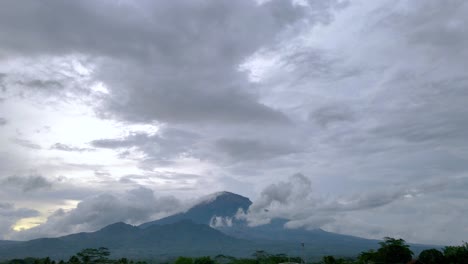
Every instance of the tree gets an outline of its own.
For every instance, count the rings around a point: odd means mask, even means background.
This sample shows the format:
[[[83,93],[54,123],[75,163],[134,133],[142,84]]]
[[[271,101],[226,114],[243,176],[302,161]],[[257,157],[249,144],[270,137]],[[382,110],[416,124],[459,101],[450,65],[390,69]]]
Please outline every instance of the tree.
[[[463,245],[459,246],[448,246],[443,249],[444,254],[446,261],[446,263],[451,264],[468,264],[468,243],[465,242]]]
[[[177,258],[174,264],[193,264],[193,260],[192,258],[180,256],[180,257]]]
[[[337,263],[336,259],[332,256],[325,256],[322,258],[322,262],[325,264],[335,264]]]
[[[215,255],[214,261],[218,264],[226,264],[235,262],[237,259],[235,257],[223,255],[224,254],[220,254],[216,256]]]
[[[442,252],[436,249],[426,249],[428,250],[423,250],[419,255],[418,260],[423,263],[426,264],[440,264],[445,263],[445,258]]]
[[[215,262],[208,256],[203,256],[205,257],[201,257],[195,258],[195,261],[194,259],[193,264],[215,264]]]
[[[385,237],[383,242],[379,243],[381,247],[377,251],[377,262],[380,262],[388,264],[401,263],[405,263],[409,262],[412,258],[413,253],[409,247],[403,239],[398,239],[387,237]]]
[[[377,253],[376,251],[371,249],[372,250],[364,251],[366,252],[361,252],[358,257],[358,263],[362,264],[366,264],[376,262],[377,260]]]
[[[73,257],[72,255],[68,261],[69,264],[79,264],[81,263],[79,258],[77,256],[73,255]]]
[[[104,247],[101,247],[97,249],[93,248],[88,248],[83,250],[77,254],[78,256],[84,264],[103,263],[105,263],[109,261],[108,257],[110,253],[108,249]]]
[[[256,259],[260,261],[261,260],[268,257],[269,255],[266,251],[262,250],[257,250],[257,252],[256,250],[254,254],[253,252],[253,255]]]
[[[128,264],[129,263],[127,258],[121,258],[119,259],[118,259],[116,263],[121,264]]]

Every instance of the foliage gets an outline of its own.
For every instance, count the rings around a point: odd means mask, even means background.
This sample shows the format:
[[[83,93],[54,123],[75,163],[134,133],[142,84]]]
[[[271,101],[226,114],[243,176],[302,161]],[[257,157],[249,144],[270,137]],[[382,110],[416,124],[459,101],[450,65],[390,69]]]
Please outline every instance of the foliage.
[[[381,247],[377,251],[376,258],[377,262],[380,262],[388,264],[397,263],[405,263],[409,262],[412,258],[413,253],[409,247],[403,239],[394,239],[396,238],[385,237],[383,242],[379,243]]]
[[[193,260],[192,258],[180,256],[181,257],[178,257],[174,263],[175,264],[193,264]]]
[[[322,258],[322,261],[316,264],[391,264],[408,263],[411,259],[412,253],[409,247],[403,239],[386,238],[380,244],[380,248],[376,250],[371,250],[363,252],[355,259],[347,259],[329,255]],[[291,257],[285,254],[270,254],[264,251],[256,251],[252,256],[255,258],[237,258],[230,256],[222,255],[218,255],[213,259],[209,256],[193,258],[181,256],[176,259],[172,264],[277,264],[287,262],[293,262],[300,263],[304,260],[298,257]],[[422,251],[419,255],[419,260],[415,263],[430,264],[468,264],[468,242],[460,246],[448,246],[444,248],[442,252],[436,249],[430,249]],[[114,260],[109,258],[110,254],[109,249],[101,247],[102,248],[88,248],[83,250],[71,257],[66,261],[60,260],[57,264],[146,264],[146,262],[135,261],[124,258]],[[45,258],[35,258],[15,259],[4,262],[0,262],[0,264],[56,264],[56,260]]]
[[[261,250],[257,251],[252,255],[257,259],[256,264],[275,264],[288,262],[301,263],[303,262],[302,258],[298,257],[292,257],[285,254],[270,254],[265,251]]]
[[[358,261],[356,261],[360,264],[365,264],[375,262],[377,259],[377,252],[371,249],[371,250],[363,252],[360,253],[358,257]]]
[[[442,252],[436,249],[426,249],[428,250],[424,250],[419,254],[418,261],[425,264],[441,264],[446,262],[445,259],[445,258]]]
[[[110,254],[109,250],[105,247],[101,247],[96,249],[94,248],[87,248],[78,253],[77,255],[81,260],[84,264],[105,263],[107,263],[109,259],[107,258]]]
[[[322,263],[325,264],[352,264],[356,263],[353,259],[337,258],[336,258],[333,256],[324,256],[322,259]]]
[[[463,245],[459,246],[448,246],[444,248],[443,252],[446,259],[446,263],[449,264],[468,264],[468,243],[464,242]]]
[[[226,264],[233,263],[236,259],[235,257],[223,255],[221,254],[219,255],[217,255],[214,259],[215,263],[220,264]]]
[[[337,262],[337,260],[332,256],[324,256],[322,261],[323,261],[324,264],[336,264]]]
[[[68,262],[70,264],[79,264],[81,263],[79,258],[78,257],[74,255],[75,256],[71,256]]]
[[[209,256],[205,256],[203,257],[199,257],[194,259],[193,264],[215,264],[215,263]]]

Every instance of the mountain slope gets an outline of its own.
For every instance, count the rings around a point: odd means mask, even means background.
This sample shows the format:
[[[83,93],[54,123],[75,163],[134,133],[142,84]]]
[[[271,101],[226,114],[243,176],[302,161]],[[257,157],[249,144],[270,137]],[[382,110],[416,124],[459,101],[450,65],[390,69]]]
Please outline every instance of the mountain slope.
[[[153,225],[163,225],[173,223],[187,219],[200,224],[209,224],[213,216],[228,217],[234,216],[240,208],[246,211],[252,203],[248,198],[229,192],[221,192],[210,195],[209,198],[191,208],[187,211],[183,213],[179,213],[168,217],[146,223],[139,226],[141,228],[146,228]]]
[[[144,230],[124,223],[117,223],[106,227],[98,231],[90,233],[81,233],[55,238],[46,238],[0,245],[0,255],[2,259],[7,259],[29,257],[43,257],[48,256],[54,259],[65,259],[85,248],[108,247],[114,257],[125,257],[149,259],[153,258],[158,259],[166,257],[174,257],[180,255],[198,256],[205,255],[215,255],[221,253],[236,255],[247,255],[251,253],[252,243],[226,235],[206,225],[198,224],[188,221],[182,221],[172,224],[151,226]]]
[[[284,226],[288,219],[274,219],[268,224],[255,227],[250,227],[245,221],[237,220],[233,220],[232,225],[223,225],[215,228],[230,236],[255,242],[255,247],[266,250],[272,253],[294,253],[300,255],[303,253],[298,245],[301,243],[307,244],[305,250],[307,255],[312,256],[317,256],[330,254],[335,255],[356,255],[362,251],[379,247],[378,240],[361,238],[353,236],[334,233],[325,231],[321,229],[308,230],[304,229],[287,229]],[[212,195],[210,199],[196,205],[185,212],[140,225],[143,229],[155,225],[162,225],[175,222],[184,219],[188,219],[201,224],[211,224],[211,219],[215,216],[229,217],[233,219],[239,208],[247,210],[252,203],[248,198],[229,192],[223,192]],[[420,245],[412,245],[415,252],[428,248],[428,246]]]

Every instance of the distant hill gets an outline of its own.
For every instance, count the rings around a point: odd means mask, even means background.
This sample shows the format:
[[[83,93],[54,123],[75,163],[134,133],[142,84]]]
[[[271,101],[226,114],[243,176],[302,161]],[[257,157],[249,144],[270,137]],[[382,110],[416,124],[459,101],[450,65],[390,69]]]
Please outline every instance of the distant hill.
[[[20,243],[17,241],[4,240],[0,240],[0,246],[5,245],[13,244],[16,243]]]
[[[29,257],[42,257],[49,256],[54,259],[65,259],[85,248],[92,247],[96,248],[103,246],[109,248],[113,257],[129,257],[137,259],[163,258],[181,255],[199,256],[206,255],[215,255],[219,253],[234,253],[231,255],[246,255],[251,254],[252,242],[231,237],[206,225],[198,224],[187,220],[167,225],[157,225],[142,229],[123,223],[113,224],[95,232],[87,233],[79,233],[56,238],[44,238],[23,242],[0,244],[0,255],[2,259],[7,259]]]

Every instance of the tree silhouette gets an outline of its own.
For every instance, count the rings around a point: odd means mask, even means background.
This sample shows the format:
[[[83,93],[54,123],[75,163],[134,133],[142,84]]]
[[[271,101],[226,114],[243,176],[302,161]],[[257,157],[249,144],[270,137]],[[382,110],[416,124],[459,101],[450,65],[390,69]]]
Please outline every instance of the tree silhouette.
[[[459,246],[448,246],[444,248],[444,255],[446,259],[446,263],[451,264],[468,264],[468,243],[464,242],[463,245]]]
[[[409,262],[412,258],[413,252],[410,250],[409,245],[406,244],[405,240],[401,239],[397,239],[389,237],[385,237],[383,242],[379,243],[381,247],[377,251],[376,257],[378,262],[389,264],[398,263],[405,263]]]
[[[325,264],[335,264],[337,263],[336,259],[332,256],[325,256],[322,258],[322,262]]]
[[[177,258],[174,264],[193,264],[193,259],[188,257],[183,257],[181,256]]]
[[[194,259],[193,264],[215,264],[215,262],[208,256],[203,256],[205,257],[201,257],[195,258],[195,261]]]
[[[93,248],[87,248],[78,253],[77,255],[81,260],[84,264],[105,263],[109,261],[108,257],[110,253],[108,249],[104,247],[101,247],[97,249]]]
[[[442,252],[436,249],[426,249],[428,250],[423,250],[419,255],[418,260],[423,263],[426,264],[441,264],[445,263],[445,258]]]

